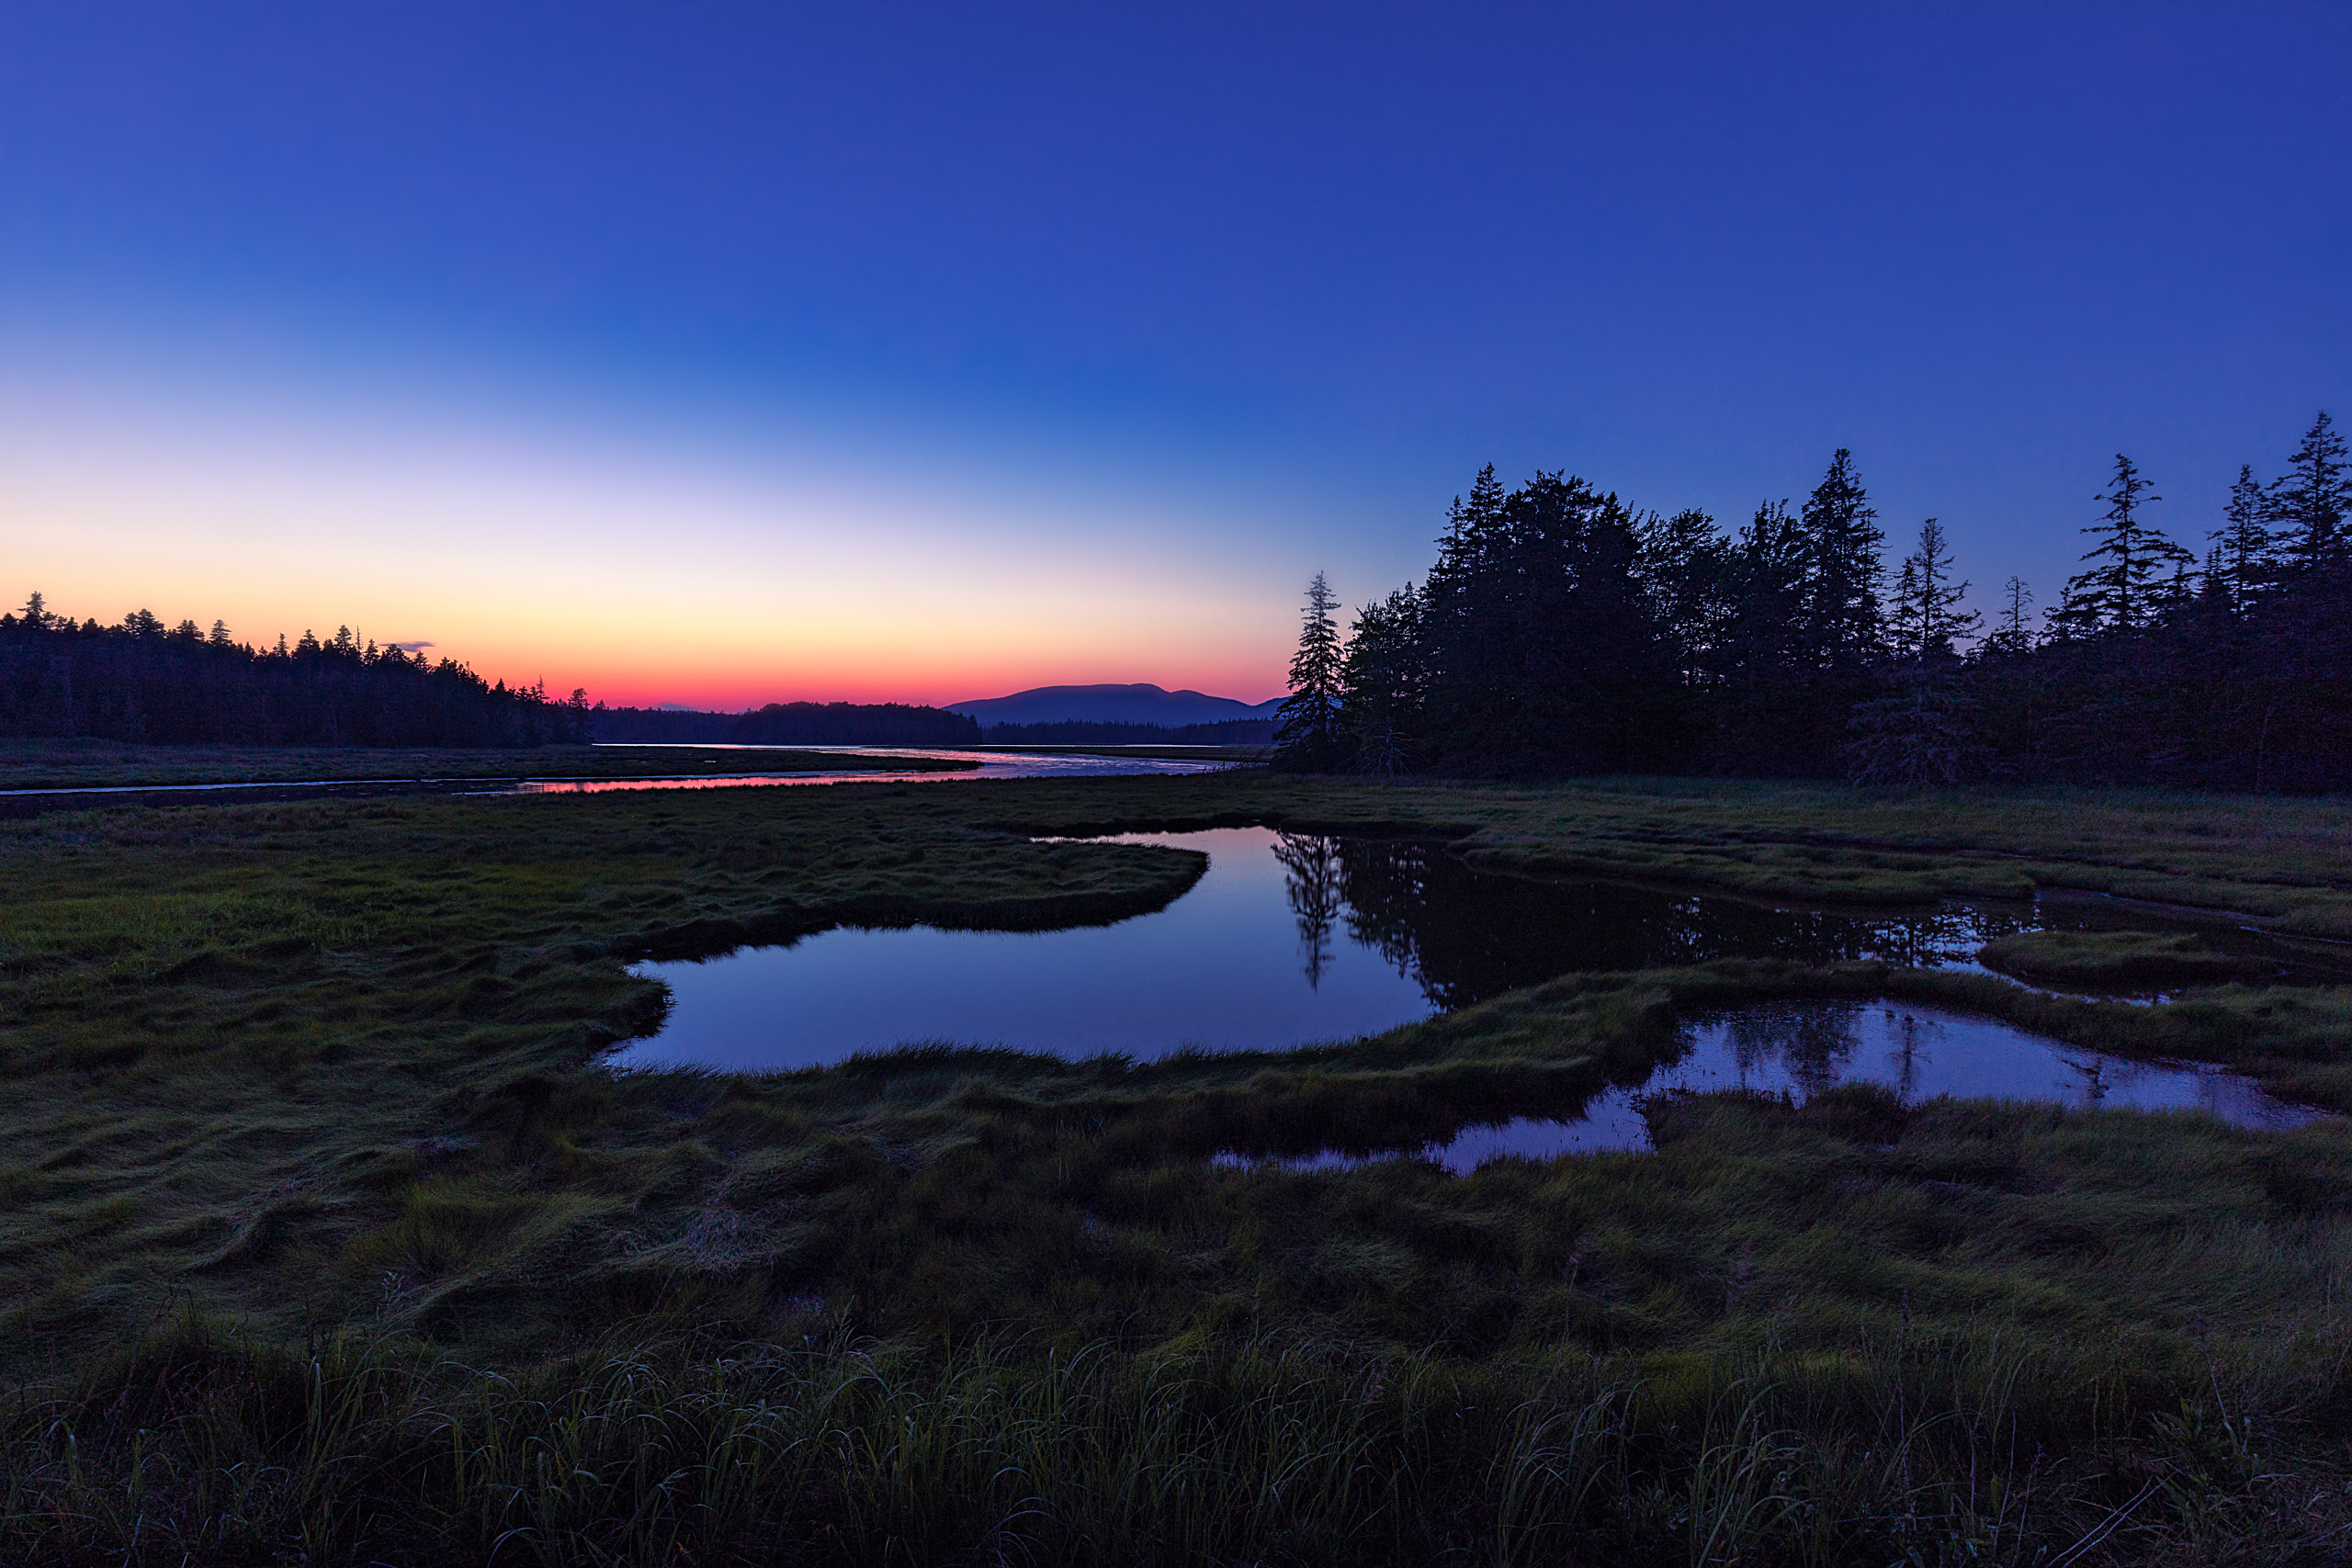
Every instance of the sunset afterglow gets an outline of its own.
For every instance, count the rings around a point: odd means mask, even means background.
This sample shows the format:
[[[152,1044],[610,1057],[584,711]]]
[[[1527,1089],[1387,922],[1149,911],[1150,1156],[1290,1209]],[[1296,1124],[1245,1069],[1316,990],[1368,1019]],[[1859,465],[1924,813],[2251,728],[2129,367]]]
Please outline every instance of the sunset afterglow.
[[[1848,446],[1887,518],[1940,517],[1979,601],[2011,570],[2054,590],[2109,454],[2149,450],[2177,532],[2211,527],[2230,475],[2346,391],[2324,321],[2340,319],[2342,97],[2293,89],[2329,68],[2288,14],[2180,16],[2115,33],[2089,13],[1758,11],[1405,13],[1348,29],[1265,11],[1001,16],[923,7],[783,17],[763,10],[228,7],[103,25],[77,7],[22,7],[0,23],[0,586],[108,623],[141,606],[264,641],[339,625],[610,702],[739,705],[790,697],[954,701],[1049,682],[1149,681],[1256,701],[1281,692],[1300,590],[1317,569],[1353,607],[1423,571],[1448,503],[1491,460],[1510,480],[1564,468],[1663,513],[1698,506],[1734,528],[1763,500],[1798,494]]]

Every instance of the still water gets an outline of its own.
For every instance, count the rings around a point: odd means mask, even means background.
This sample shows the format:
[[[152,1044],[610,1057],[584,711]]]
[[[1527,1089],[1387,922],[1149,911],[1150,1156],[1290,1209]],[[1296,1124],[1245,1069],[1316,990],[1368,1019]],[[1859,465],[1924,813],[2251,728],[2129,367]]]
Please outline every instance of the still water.
[[[2241,1076],[2197,1064],[2132,1062],[2061,1044],[1992,1021],[1898,1004],[1811,1003],[1750,1008],[1684,1026],[1679,1050],[1636,1085],[1618,1085],[1597,1094],[1575,1118],[1518,1118],[1504,1123],[1470,1126],[1442,1143],[1365,1155],[1328,1151],[1295,1157],[1219,1156],[1227,1163],[1306,1169],[1358,1165],[1373,1158],[1409,1156],[1430,1159],[1461,1175],[1498,1157],[1551,1158],[1565,1154],[1642,1150],[1650,1145],[1642,1102],[1654,1094],[1741,1089],[1803,1101],[1824,1088],[1862,1081],[1883,1085],[1909,1104],[1940,1096],[2033,1100],[2083,1110],[2202,1111],[2235,1126],[2277,1129],[2302,1124],[2320,1113],[2277,1100]]]
[[[253,804],[415,795],[511,796],[521,795],[695,790],[873,783],[935,783],[985,779],[1069,778],[1141,774],[1183,774],[1215,771],[1232,765],[1222,761],[1116,756],[970,752],[904,748],[787,747],[783,750],[840,753],[846,765],[862,759],[930,758],[971,762],[969,769],[921,771],[849,766],[822,772],[605,779],[560,778],[481,779],[356,779],[290,783],[236,782],[0,790],[0,819],[104,807]],[[701,747],[695,750],[746,750],[739,747]]]
[[[2043,923],[2033,906],[1958,907],[1904,914],[1776,908],[1727,898],[1597,884],[1552,884],[1478,872],[1430,841],[1323,837],[1253,828],[1124,835],[1106,841],[1168,845],[1207,852],[1207,874],[1166,908],[1112,925],[1040,932],[845,928],[702,962],[649,963],[638,972],[667,981],[675,1001],[664,1031],[622,1055],[626,1064],[687,1063],[736,1070],[791,1069],[919,1041],[1000,1044],[1076,1056],[1108,1051],[1151,1058],[1179,1048],[1276,1048],[1382,1031],[1565,974],[1770,955],[1814,963],[1873,957],[1911,965],[1967,965],[1985,941]]]
[[[1219,771],[1234,764],[1216,761],[1076,754],[976,752],[923,749],[802,747],[794,750],[842,752],[845,760],[913,758],[968,762],[975,766],[953,770],[851,768],[820,773],[637,779],[535,779],[519,781],[510,787],[517,793],[584,793],[871,783],[935,783],[998,779],[1059,779],[1145,774],[1174,775]]]
[[[667,982],[674,1002],[662,1032],[612,1056],[618,1067],[688,1065],[734,1071],[786,1071],[909,1043],[1001,1044],[1077,1058],[1107,1051],[1147,1059],[1181,1048],[1278,1048],[1378,1032],[1565,974],[1771,955],[1813,963],[1872,958],[1921,966],[1968,965],[1985,941],[2084,912],[1967,905],[1901,914],[1795,909],[1603,884],[1548,884],[1478,872],[1430,841],[1306,835],[1254,828],[1123,835],[1104,841],[1200,849],[1210,857],[1205,876],[1164,908],[1111,925],[1041,932],[842,928],[705,961],[644,963],[636,972]],[[2149,1109],[2200,1108],[2240,1125],[2287,1126],[2311,1114],[2273,1101],[2246,1079],[2199,1066],[2137,1064],[2075,1050],[1996,1023],[1913,1008],[1838,1003],[1749,1009],[1686,1025],[1678,1046],[1637,1082],[1599,1083],[1579,1114],[1470,1128],[1444,1144],[1409,1150],[1463,1171],[1500,1154],[1540,1156],[1646,1146],[1641,1098],[1664,1090],[1742,1087],[1801,1099],[1832,1084],[1871,1079],[1913,1100],[1944,1094]],[[1284,1161],[1312,1166],[1359,1154]]]

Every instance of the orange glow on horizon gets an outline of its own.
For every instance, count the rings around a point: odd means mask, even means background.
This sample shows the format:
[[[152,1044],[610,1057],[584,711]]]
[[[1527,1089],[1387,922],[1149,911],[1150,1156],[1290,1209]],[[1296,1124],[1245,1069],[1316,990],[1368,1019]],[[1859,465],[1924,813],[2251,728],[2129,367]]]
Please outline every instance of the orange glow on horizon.
[[[0,603],[13,607],[38,588],[54,611],[112,625],[137,608],[209,628],[216,617],[256,647],[347,626],[364,640],[427,644],[430,656],[457,658],[488,678],[565,694],[577,687],[612,706],[672,704],[726,710],[793,700],[944,704],[1052,684],[1147,682],[1253,702],[1279,694],[1295,617],[1279,589],[1240,590],[1219,581],[1218,563],[1147,560],[1150,541],[1126,548],[1046,537],[1013,550],[992,525],[917,514],[844,515],[830,504],[770,502],[750,519],[690,495],[704,513],[683,525],[645,527],[639,519],[679,503],[662,493],[589,497],[582,486],[526,501],[460,473],[398,490],[273,470],[266,484],[220,482],[217,476],[78,466],[62,474],[14,460],[0,468],[0,522],[11,542]]]
[[[36,374],[38,354],[0,376],[0,536],[9,542],[0,604],[40,590],[54,611],[114,624],[136,609],[209,628],[215,619],[256,647],[347,626],[364,640],[420,644],[495,679],[624,706],[671,704],[725,710],[793,700],[946,704],[1046,685],[1148,682],[1255,703],[1280,694],[1296,626],[1295,589],[1322,562],[1266,558],[1267,520],[1220,502],[1054,488],[1053,470],[921,469],[882,455],[777,446],[741,448],[666,446],[628,428],[565,430],[443,405],[308,407],[284,389],[95,369],[82,381]]]

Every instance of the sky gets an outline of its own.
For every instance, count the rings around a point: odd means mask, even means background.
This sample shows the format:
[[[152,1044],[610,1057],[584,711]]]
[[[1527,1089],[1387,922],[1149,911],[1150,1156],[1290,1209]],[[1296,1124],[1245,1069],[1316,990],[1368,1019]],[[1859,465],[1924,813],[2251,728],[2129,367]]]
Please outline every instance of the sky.
[[[1048,682],[1150,681],[1255,701],[1280,693],[1304,581],[1319,569],[1351,604],[1417,578],[1476,471],[1573,470],[1641,508],[1702,507],[1734,528],[1763,500],[1799,496],[1849,446],[1894,547],[1937,515],[1984,604],[2013,571],[2054,600],[2118,451],[2156,481],[2158,524],[2201,545],[2241,462],[2274,475],[2320,407],[2352,420],[2352,10],[2339,5],[780,6],[713,0],[171,6],[18,0],[0,17],[0,595],[111,621],[140,606],[264,641],[339,625],[610,702],[959,701]]]

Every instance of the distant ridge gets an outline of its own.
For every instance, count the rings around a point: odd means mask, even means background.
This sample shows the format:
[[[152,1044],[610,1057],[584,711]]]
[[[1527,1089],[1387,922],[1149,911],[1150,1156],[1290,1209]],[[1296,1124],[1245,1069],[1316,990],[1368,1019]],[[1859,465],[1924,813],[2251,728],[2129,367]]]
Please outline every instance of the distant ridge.
[[[1169,728],[1271,718],[1282,699],[1251,705],[1188,689],[1170,692],[1154,683],[1101,684],[1037,687],[995,698],[942,704],[947,711],[968,715],[984,726],[1086,723],[1148,725]]]

